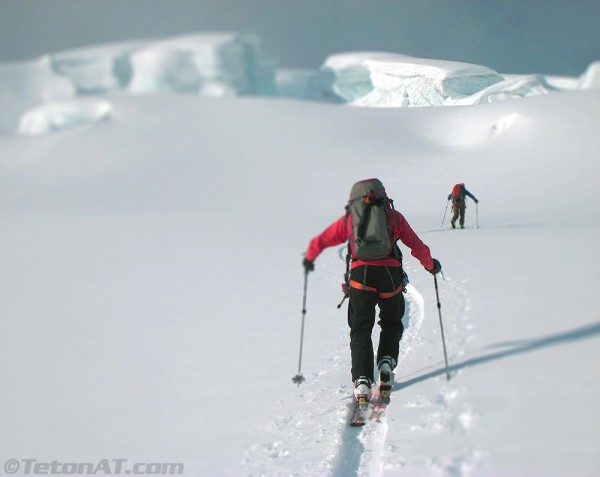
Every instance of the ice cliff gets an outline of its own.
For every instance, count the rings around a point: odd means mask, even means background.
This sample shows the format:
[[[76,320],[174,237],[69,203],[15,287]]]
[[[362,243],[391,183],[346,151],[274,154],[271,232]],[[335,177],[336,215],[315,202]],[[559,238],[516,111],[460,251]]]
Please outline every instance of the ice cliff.
[[[217,97],[230,96],[267,96],[346,104],[358,107],[408,107],[470,105],[546,94],[563,89],[583,89],[600,87],[600,62],[594,62],[580,78],[548,78],[541,75],[503,75],[487,67],[465,63],[418,58],[400,54],[377,52],[348,52],[331,55],[315,71],[279,67],[274,59],[263,52],[258,38],[251,34],[227,33],[201,33],[156,40],[140,40],[93,46],[54,53],[28,62],[0,64],[0,132],[36,135],[63,130],[111,118],[110,93],[145,95],[162,93]]]

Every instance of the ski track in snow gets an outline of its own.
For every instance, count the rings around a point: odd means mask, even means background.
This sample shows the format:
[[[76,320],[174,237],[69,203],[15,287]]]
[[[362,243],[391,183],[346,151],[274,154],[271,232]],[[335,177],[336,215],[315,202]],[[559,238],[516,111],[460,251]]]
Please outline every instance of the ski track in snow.
[[[297,412],[289,414],[290,404],[280,401],[276,404],[282,413],[266,426],[258,442],[245,452],[243,463],[248,477],[303,475],[301,476],[380,476],[383,471],[383,457],[388,426],[385,419],[380,423],[372,422],[361,428],[349,427],[349,421],[353,400],[353,393],[350,385],[333,385],[329,374],[348,367],[349,353],[345,326],[338,345],[329,358],[328,370],[307,376],[312,384],[310,390],[299,394],[296,406]],[[407,305],[404,320],[406,328],[400,347],[400,360],[409,354],[419,338],[418,333],[424,318],[424,299],[413,286],[409,284],[406,297]],[[321,462],[310,461],[306,456],[321,456]],[[291,449],[304,449],[303,455],[294,455]],[[378,327],[374,328],[374,336],[378,336]],[[385,413],[390,412],[392,404]]]
[[[341,442],[332,473],[333,477],[375,477],[383,475],[384,465],[384,456],[387,432],[388,428],[387,417],[380,423],[370,422],[362,428],[351,428],[348,424],[352,408],[352,400],[350,395],[348,401],[346,418],[342,428]],[[401,343],[399,357],[399,363],[409,354],[417,342],[419,330],[423,322],[424,316],[424,300],[422,296],[414,286],[408,285],[406,297],[407,307],[404,319],[406,328]],[[393,411],[393,394],[392,403],[386,410],[386,415]]]
[[[442,372],[438,378],[443,390],[433,393],[401,392],[403,384],[410,383],[414,376],[402,376],[400,382],[397,378],[391,404],[382,423],[370,422],[359,428],[349,427],[349,422],[353,403],[351,386],[332,384],[331,375],[341,372],[348,366],[349,352],[345,327],[335,349],[328,358],[329,363],[321,371],[307,376],[313,386],[298,395],[296,403],[276,402],[281,414],[266,426],[258,442],[245,452],[243,463],[248,477],[281,476],[383,477],[413,470],[419,475],[468,477],[488,453],[484,451],[465,450],[463,454],[458,448],[451,453],[427,459],[424,455],[411,455],[411,451],[386,441],[389,426],[401,415],[401,425],[406,427],[406,438],[418,440],[445,434],[464,436],[477,421],[477,414],[465,398],[466,389],[451,381],[447,386]],[[441,299],[450,305],[453,319],[449,322],[446,337],[448,343],[450,364],[465,354],[468,344],[474,339],[468,318],[471,307],[466,281],[456,282],[448,278],[443,282]],[[409,283],[406,296],[405,331],[400,345],[399,364],[425,341],[420,331],[425,319],[425,300],[417,288]],[[437,326],[437,317],[430,316],[427,326]],[[379,327],[374,327],[375,346]],[[302,454],[294,453],[293,449],[303,449]]]
[[[420,381],[418,376],[403,376],[401,386],[394,404],[402,411],[401,424],[406,427],[407,442],[411,442],[416,449],[427,446],[427,442],[440,441],[447,442],[448,446],[442,446],[437,455],[427,457],[421,454],[411,454],[411,447],[404,449],[397,445],[388,445],[384,456],[385,468],[383,474],[370,474],[380,476],[405,475],[451,477],[470,477],[480,464],[489,455],[487,451],[473,448],[465,443],[468,432],[477,424],[478,414],[468,400],[468,388],[461,385],[458,377],[462,370],[451,372],[451,382],[446,382],[440,342],[440,356],[432,357],[440,371],[419,369],[418,375],[432,375],[426,380],[435,379],[441,388],[439,392],[415,392],[416,388],[402,393],[402,389]],[[468,280],[458,280],[447,279],[439,282],[443,308],[452,319],[444,321],[450,366],[466,354],[469,344],[474,340],[473,326],[470,322],[471,301],[468,295]],[[437,326],[437,316],[428,316],[428,326]],[[439,340],[441,335],[437,332],[433,338]]]

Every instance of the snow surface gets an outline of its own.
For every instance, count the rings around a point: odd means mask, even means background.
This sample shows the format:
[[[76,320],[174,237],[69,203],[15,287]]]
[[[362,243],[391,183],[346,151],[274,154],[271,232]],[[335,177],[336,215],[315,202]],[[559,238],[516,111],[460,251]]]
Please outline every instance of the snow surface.
[[[130,462],[183,462],[187,476],[545,476],[596,476],[600,458],[599,316],[595,298],[600,264],[599,157],[600,90],[576,90],[487,104],[422,108],[363,108],[257,96],[202,97],[196,94],[134,94],[107,84],[103,96],[79,96],[41,60],[19,71],[24,83],[13,82],[15,65],[0,66],[3,125],[11,125],[0,138],[0,374],[4,383],[0,411],[0,460],[37,458],[40,462],[96,462],[103,458],[126,458]],[[446,382],[433,279],[404,249],[411,284],[407,294],[406,330],[386,422],[357,429],[346,426],[352,391],[345,310],[336,310],[344,266],[338,248],[329,249],[319,258],[309,280],[302,369],[307,381],[297,388],[290,380],[297,370],[303,279],[301,259],[309,240],[342,214],[352,182],[378,176],[411,224],[442,264],[445,277],[439,284],[452,379]],[[459,180],[481,200],[477,207],[469,203],[466,230],[447,231],[446,195]],[[43,105],[32,123],[56,125],[25,130],[56,133],[31,137],[14,134],[22,114]],[[65,127],[69,114],[86,127]],[[61,117],[63,104],[80,104]]]

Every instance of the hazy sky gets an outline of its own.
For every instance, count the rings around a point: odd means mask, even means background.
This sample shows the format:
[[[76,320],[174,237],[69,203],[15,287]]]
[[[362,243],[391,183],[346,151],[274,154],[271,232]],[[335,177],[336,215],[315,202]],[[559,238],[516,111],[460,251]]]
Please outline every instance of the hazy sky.
[[[317,68],[329,54],[346,51],[367,50],[395,52],[421,57],[468,62],[488,66],[502,73],[535,73],[580,75],[591,61],[600,59],[600,0],[238,0],[0,0],[0,61],[22,60],[73,47],[127,39],[154,38],[203,31],[240,31],[256,33],[260,37],[263,50],[275,58],[281,66]]]

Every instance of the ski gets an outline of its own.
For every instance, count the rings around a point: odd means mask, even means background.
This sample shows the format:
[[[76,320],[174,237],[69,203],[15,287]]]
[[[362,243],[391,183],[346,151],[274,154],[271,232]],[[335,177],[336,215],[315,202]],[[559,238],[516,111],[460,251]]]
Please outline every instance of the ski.
[[[373,388],[370,401],[366,401],[366,399],[354,401],[350,423],[351,427],[362,427],[369,421],[382,422],[386,409],[390,402],[390,395],[392,386],[388,384],[384,384]]]
[[[382,422],[386,409],[390,402],[391,385],[385,384],[378,387],[376,391],[376,399],[374,399],[374,403],[370,417],[370,420],[374,420],[376,422]]]
[[[354,402],[351,419],[350,422],[350,426],[355,427],[361,427],[365,425],[368,419],[369,401],[364,398],[359,399],[355,399]]]

